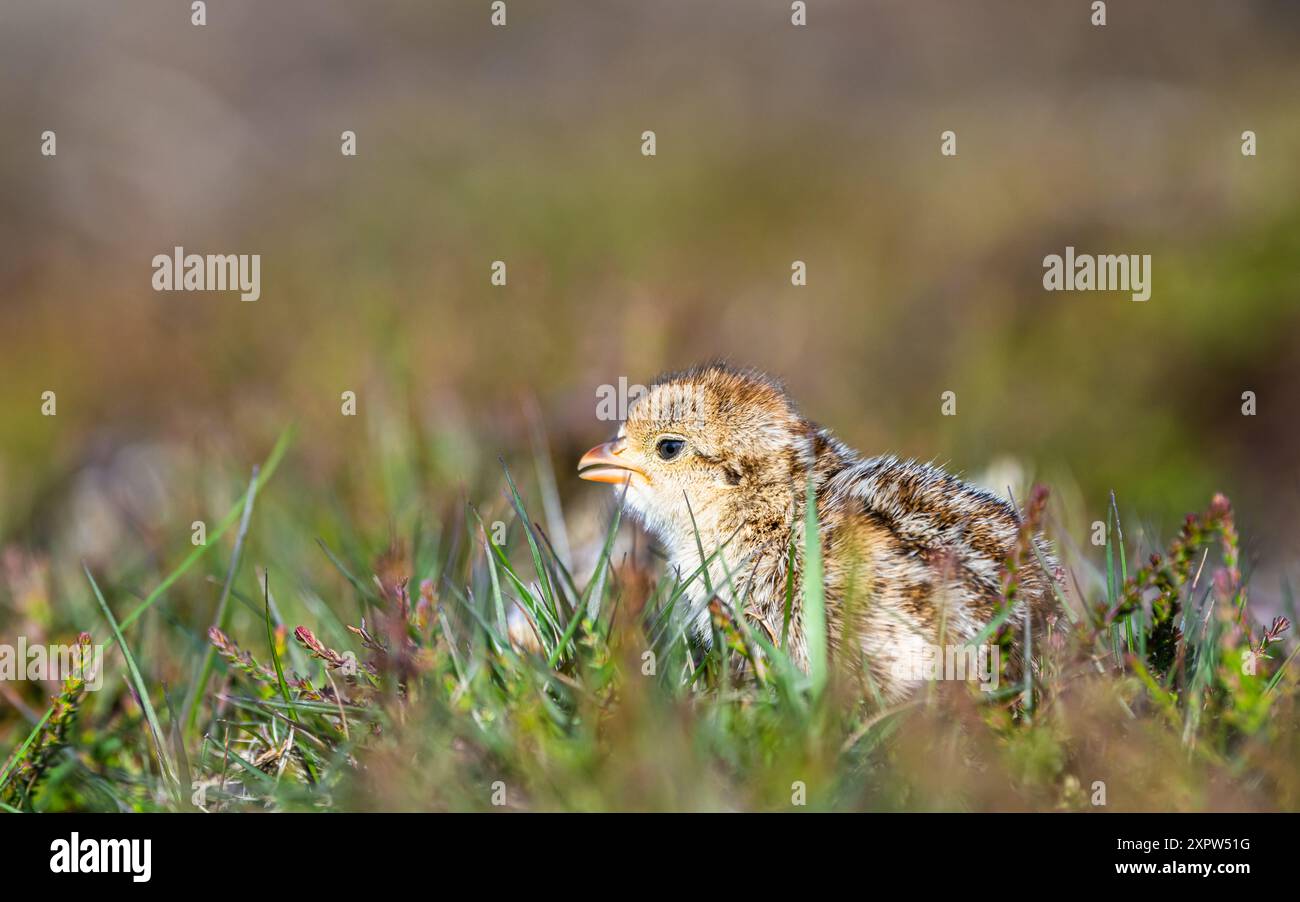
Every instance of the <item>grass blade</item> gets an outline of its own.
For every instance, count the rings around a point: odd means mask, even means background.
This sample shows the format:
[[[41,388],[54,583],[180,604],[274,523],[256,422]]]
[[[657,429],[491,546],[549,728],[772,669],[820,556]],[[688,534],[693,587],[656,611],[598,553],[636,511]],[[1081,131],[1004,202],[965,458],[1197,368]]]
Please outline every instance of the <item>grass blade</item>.
[[[259,482],[259,468],[255,466],[244,499],[244,505],[239,528],[226,577],[212,624],[224,631],[228,626],[227,622],[231,589],[242,555],[242,551],[250,525]],[[215,660],[216,649],[209,643],[197,671],[196,677],[183,711],[184,731],[188,733],[193,730],[201,697],[204,691]]]
[[[121,629],[88,567],[83,563],[83,569],[92,587],[96,599],[107,620],[125,660],[130,678],[152,734],[164,782],[168,784],[169,791],[175,792],[176,784],[175,771],[164,743],[162,731],[150,699],[149,693],[134,657],[122,634]]]
[[[174,570],[136,607],[119,624],[124,632],[144,613],[187,571],[213,547],[217,544],[217,540],[234,524],[247,504],[248,496],[247,492],[237,502],[209,535],[207,543],[194,548],[180,565]],[[293,427],[286,427],[281,433],[273,449],[260,467],[262,484],[269,480],[278,467],[292,441]]]
[[[549,572],[545,565],[529,519],[526,512],[518,489],[502,459],[501,463],[509,487],[511,500],[519,518],[529,545],[541,590],[546,604],[554,613],[559,614],[549,576]]]
[[[4,789],[12,775],[16,770],[17,765],[21,763],[27,752],[33,744],[53,714],[54,709],[51,707],[35,726],[21,745],[9,758],[2,773],[0,773],[0,792]]]

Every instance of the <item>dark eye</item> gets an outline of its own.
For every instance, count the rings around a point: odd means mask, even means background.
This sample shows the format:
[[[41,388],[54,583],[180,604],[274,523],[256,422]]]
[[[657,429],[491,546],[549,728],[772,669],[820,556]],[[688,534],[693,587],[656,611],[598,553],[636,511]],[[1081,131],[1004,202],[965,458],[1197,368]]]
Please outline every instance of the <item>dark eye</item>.
[[[670,461],[680,456],[686,445],[685,439],[677,438],[661,438],[656,445],[656,450],[660,458],[666,461]]]

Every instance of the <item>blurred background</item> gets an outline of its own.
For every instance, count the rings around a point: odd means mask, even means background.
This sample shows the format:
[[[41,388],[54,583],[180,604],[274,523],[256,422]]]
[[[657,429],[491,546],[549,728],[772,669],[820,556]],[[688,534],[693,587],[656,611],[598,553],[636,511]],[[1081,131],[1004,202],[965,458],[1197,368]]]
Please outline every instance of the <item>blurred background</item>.
[[[1300,436],[1300,6],[1291,2],[1114,2],[1098,28],[1086,2],[810,2],[807,27],[793,28],[785,0],[507,2],[508,26],[492,28],[485,2],[222,0],[208,4],[206,27],[191,26],[188,2],[7,0],[0,15],[0,461],[0,633],[99,627],[79,561],[139,598],[190,549],[190,523],[220,519],[287,423],[297,423],[296,443],[266,494],[253,555],[289,571],[285,582],[341,584],[314,546],[314,536],[373,555],[410,525],[468,501],[500,508],[498,459],[529,462],[540,442],[551,449],[558,497],[578,511],[608,494],[573,477],[576,456],[615,428],[595,416],[598,387],[721,356],[782,375],[807,414],[859,449],[934,459],[1002,486],[1048,481],[1080,546],[1114,490],[1140,550],[1156,545],[1219,490],[1236,504],[1255,604],[1268,612],[1297,559]],[[233,293],[155,293],[150,260],[179,244],[194,253],[261,254],[262,299],[242,304]],[[1144,305],[1122,292],[1046,293],[1041,261],[1069,244],[1083,253],[1151,254],[1154,292]],[[179,582],[164,616],[208,617],[225,561],[211,560],[208,576]],[[508,285],[490,285],[491,261],[508,262]],[[358,416],[340,416],[340,394],[356,391]],[[957,157],[939,154],[942,131],[957,133]],[[39,154],[44,130],[57,132],[57,157]],[[807,286],[791,286],[791,261],[807,263]],[[657,156],[641,156],[642,131],[657,132]],[[942,392],[957,393],[957,416],[940,416]],[[57,417],[41,416],[43,391],[57,392]],[[1242,391],[1257,393],[1258,415],[1241,416]],[[339,153],[343,130],[357,133],[357,156]],[[1258,156],[1239,152],[1245,129],[1258,134]]]

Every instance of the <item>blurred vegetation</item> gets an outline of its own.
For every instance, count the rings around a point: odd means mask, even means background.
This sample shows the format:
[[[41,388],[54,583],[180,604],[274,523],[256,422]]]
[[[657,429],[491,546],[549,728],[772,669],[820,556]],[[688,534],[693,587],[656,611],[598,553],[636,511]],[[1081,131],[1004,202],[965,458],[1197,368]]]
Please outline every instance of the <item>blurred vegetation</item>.
[[[891,707],[833,665],[826,686],[798,671],[782,651],[715,601],[711,649],[694,644],[672,612],[699,574],[660,579],[652,562],[634,552],[614,557],[620,522],[614,517],[588,580],[572,575],[508,475],[490,508],[466,507],[433,525],[422,519],[370,561],[348,555],[364,543],[353,533],[312,544],[267,538],[300,535],[284,523],[315,503],[260,480],[293,463],[281,446],[222,524],[240,524],[227,565],[231,617],[213,613],[206,644],[158,591],[141,600],[120,589],[106,599],[88,570],[87,587],[116,615],[99,636],[115,636],[132,652],[128,668],[111,659],[105,689],[88,693],[73,679],[3,768],[0,799],[10,810],[491,810],[858,809],[881,810],[1294,810],[1300,802],[1298,676],[1285,617],[1263,627],[1250,616],[1231,506],[1219,495],[1203,515],[1190,515],[1165,555],[1129,564],[1117,511],[1112,511],[1102,566],[1076,561],[1070,598],[1062,594],[1034,653],[1035,675],[1015,682],[1005,662],[997,692],[981,693],[972,682],[934,682],[909,702]],[[1009,644],[1020,627],[1000,612],[974,644]],[[1039,489],[1026,509],[1025,537],[1042,525],[1046,493]],[[1015,572],[1037,565],[1027,540],[1015,557],[1005,596],[1014,597]],[[192,681],[205,654],[217,665],[214,682]],[[306,583],[278,591],[282,571],[311,573]],[[283,619],[287,605],[308,612],[309,625]],[[494,515],[510,524],[500,545]],[[37,563],[9,560],[11,575]],[[199,702],[192,721],[183,691]],[[245,557],[274,563],[241,568]],[[811,588],[802,603],[823,604]]]

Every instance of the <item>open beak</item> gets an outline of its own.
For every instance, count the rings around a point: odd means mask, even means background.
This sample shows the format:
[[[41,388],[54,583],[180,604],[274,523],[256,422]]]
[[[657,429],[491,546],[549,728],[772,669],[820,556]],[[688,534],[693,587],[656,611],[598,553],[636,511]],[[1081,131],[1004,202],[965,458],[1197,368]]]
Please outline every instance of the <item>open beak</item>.
[[[624,462],[619,456],[625,449],[624,443],[617,439],[596,446],[583,455],[578,464],[579,477],[586,480],[620,485],[638,476],[645,480],[645,474],[640,470]]]

